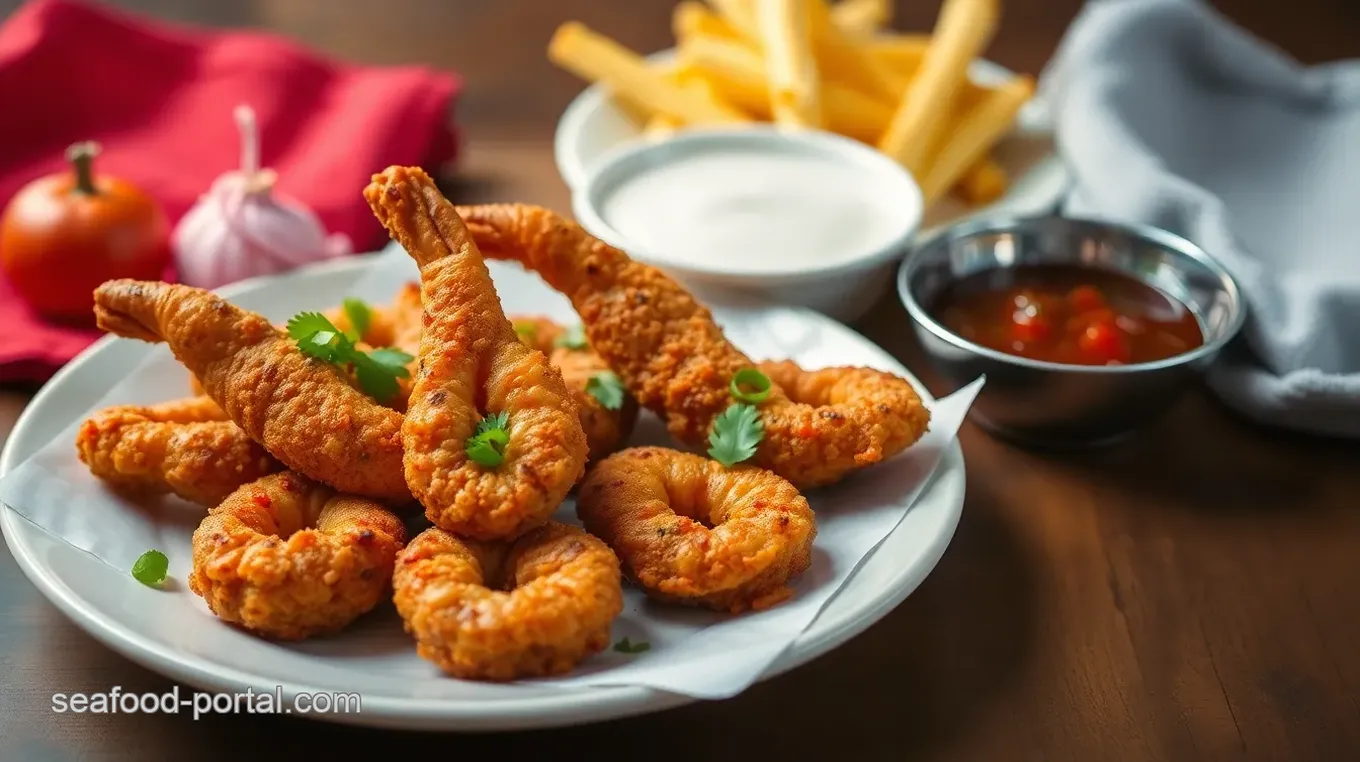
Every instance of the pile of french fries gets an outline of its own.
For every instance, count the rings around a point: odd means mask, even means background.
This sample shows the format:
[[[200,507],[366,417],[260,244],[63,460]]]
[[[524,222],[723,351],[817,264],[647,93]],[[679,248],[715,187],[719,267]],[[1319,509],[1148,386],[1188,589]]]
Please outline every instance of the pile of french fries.
[[[1005,194],[1010,179],[990,154],[1034,91],[1034,79],[1021,74],[995,87],[981,87],[968,79],[967,69],[993,39],[1000,13],[999,0],[945,0],[931,35],[889,33],[891,2],[883,0],[695,0],[683,0],[672,15],[677,56],[658,64],[575,21],[561,25],[551,40],[547,54],[554,63],[584,79],[607,86],[618,104],[652,135],[664,135],[687,126],[725,126],[769,121],[782,127],[832,131],[873,145],[899,162],[918,180],[928,207],[950,192],[971,205],[986,204]]]

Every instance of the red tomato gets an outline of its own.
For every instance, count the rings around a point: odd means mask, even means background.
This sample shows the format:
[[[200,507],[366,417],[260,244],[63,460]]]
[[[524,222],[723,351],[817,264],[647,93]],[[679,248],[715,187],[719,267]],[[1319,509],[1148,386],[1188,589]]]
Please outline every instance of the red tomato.
[[[1067,296],[1068,303],[1075,312],[1082,313],[1106,307],[1106,303],[1100,291],[1090,285],[1083,285],[1072,289]]]
[[[67,151],[75,171],[42,177],[23,187],[10,202],[0,220],[0,267],[16,290],[37,312],[52,318],[90,322],[93,318],[93,290],[105,281],[118,278],[159,280],[171,258],[168,221],[161,207],[140,189],[118,178],[92,175],[91,164],[98,148],[92,144],[76,144]]]
[[[1044,341],[1051,333],[1051,324],[1035,306],[1031,305],[1030,307],[1015,310],[1012,315],[1012,335],[1016,340],[1026,343],[1036,343]]]
[[[1131,355],[1130,347],[1124,336],[1112,322],[1101,321],[1089,325],[1078,339],[1078,347],[1086,354],[1093,359],[1106,364],[1114,363],[1119,364],[1127,363]]]

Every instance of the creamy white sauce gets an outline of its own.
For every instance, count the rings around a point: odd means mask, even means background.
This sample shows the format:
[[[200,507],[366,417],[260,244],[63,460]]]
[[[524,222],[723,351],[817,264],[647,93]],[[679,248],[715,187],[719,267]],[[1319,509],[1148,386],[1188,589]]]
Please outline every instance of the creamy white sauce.
[[[897,207],[902,201],[900,190],[888,186],[882,174],[835,155],[806,152],[716,148],[645,168],[615,184],[600,202],[599,213],[605,222],[643,253],[682,263],[725,270],[795,272],[852,260],[883,249],[900,237],[912,211]]]

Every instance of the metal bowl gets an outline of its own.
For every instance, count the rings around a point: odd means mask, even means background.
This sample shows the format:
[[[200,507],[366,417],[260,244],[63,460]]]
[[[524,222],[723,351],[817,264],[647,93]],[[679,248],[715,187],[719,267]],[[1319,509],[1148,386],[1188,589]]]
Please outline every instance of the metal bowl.
[[[1190,241],[1156,228],[1059,217],[978,219],[946,229],[912,250],[898,271],[898,290],[919,339],[937,370],[957,388],[985,374],[987,380],[969,415],[976,423],[1003,438],[1040,446],[1086,446],[1114,441],[1170,408],[1195,379],[1216,360],[1223,346],[1239,332],[1245,319],[1245,307],[1235,281],[1225,269]],[[1117,272],[1135,278],[1190,307],[1206,339],[1202,347],[1158,362],[1111,366],[1082,366],[1036,361],[992,350],[964,339],[945,328],[930,314],[937,296],[945,285],[984,270],[1013,267],[1024,264],[1065,264]]]

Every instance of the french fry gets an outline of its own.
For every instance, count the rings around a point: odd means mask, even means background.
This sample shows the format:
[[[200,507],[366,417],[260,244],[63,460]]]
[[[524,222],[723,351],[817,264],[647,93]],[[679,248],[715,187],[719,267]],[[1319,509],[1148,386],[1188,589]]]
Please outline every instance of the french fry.
[[[918,178],[925,176],[926,164],[942,138],[947,124],[946,116],[955,105],[960,92],[967,81],[967,69],[974,58],[985,48],[995,31],[999,14],[996,0],[945,0],[929,47],[919,69],[903,95],[893,118],[879,143],[879,149],[897,160]]]
[[[894,34],[892,35],[878,35],[861,43],[867,52],[879,65],[888,70],[894,75],[908,81],[920,65],[930,44],[930,36],[922,34]]]
[[[851,37],[841,32],[832,21],[826,0],[806,0],[809,12],[808,19],[816,61],[823,81],[834,80],[872,96],[895,102],[901,90],[891,73],[881,65]],[[763,46],[754,0],[708,0],[730,25],[754,46]]]
[[[1034,80],[1028,76],[1018,76],[995,88],[989,90],[970,107],[964,110],[951,130],[951,134],[922,177],[921,185],[926,205],[930,205],[950,189],[970,167],[978,162],[1009,131],[1019,110],[1034,93]]]
[[[549,44],[548,55],[554,63],[584,79],[602,83],[620,98],[640,106],[654,114],[662,114],[694,125],[717,125],[750,122],[749,118],[732,107],[693,88],[683,88],[664,73],[649,66],[642,57],[610,39],[595,33],[579,22],[569,22],[559,27]]]
[[[808,0],[756,0],[757,20],[764,50],[771,110],[776,124],[792,127],[819,128],[823,125],[819,92],[819,76],[811,48],[811,35],[808,23]]]
[[[705,5],[697,0],[685,0],[677,4],[672,16],[672,31],[678,44],[682,44],[687,40],[697,36],[711,36],[731,40],[741,40],[742,36],[725,18],[715,13]]]
[[[890,0],[839,0],[830,10],[832,20],[841,31],[852,36],[868,37],[877,33],[891,23],[893,9]]]
[[[1008,189],[1009,179],[1006,170],[990,156],[984,156],[984,158],[972,164],[952,190],[966,203],[972,206],[980,206],[991,203],[1004,196]]]
[[[758,52],[740,42],[699,35],[689,39],[679,47],[678,57],[683,67],[689,67],[703,74],[718,97],[742,109],[757,119],[767,120],[772,118],[768,85],[764,75],[764,64]],[[892,115],[891,107],[860,92],[835,82],[823,82],[821,87],[822,111],[826,129],[870,143],[874,143]]]

